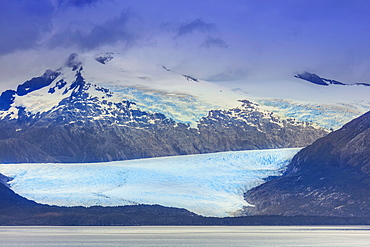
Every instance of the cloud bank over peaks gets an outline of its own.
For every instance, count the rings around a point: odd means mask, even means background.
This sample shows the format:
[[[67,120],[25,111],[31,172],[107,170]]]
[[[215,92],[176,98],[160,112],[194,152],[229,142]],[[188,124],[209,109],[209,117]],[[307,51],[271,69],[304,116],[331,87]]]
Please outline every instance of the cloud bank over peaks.
[[[52,4],[47,0],[30,1],[24,0],[17,1],[0,1],[0,55],[8,54],[20,50],[32,49],[40,45],[40,41],[45,33],[50,32],[52,29],[51,21],[53,16],[54,8]]]
[[[259,76],[273,78],[280,75],[292,75],[297,72],[308,71],[348,83],[363,82],[370,82],[370,48],[369,12],[370,2],[362,0],[344,1],[331,0],[293,1],[215,0],[189,1],[159,0],[155,1],[139,0],[40,0],[36,1],[24,0],[11,1],[0,0],[0,83],[27,70],[35,71],[36,64],[44,64],[55,58],[60,60],[72,53],[113,51],[127,54],[131,58],[160,64],[201,79],[211,78],[248,79]]]
[[[114,45],[118,42],[127,45],[134,43],[137,38],[137,34],[130,27],[131,22],[135,22],[135,16],[128,10],[123,10],[119,16],[115,17],[95,26],[88,30],[69,28],[71,29],[65,29],[59,32],[52,36],[48,43],[51,48],[62,47],[75,47],[82,50],[91,50],[106,45]]]

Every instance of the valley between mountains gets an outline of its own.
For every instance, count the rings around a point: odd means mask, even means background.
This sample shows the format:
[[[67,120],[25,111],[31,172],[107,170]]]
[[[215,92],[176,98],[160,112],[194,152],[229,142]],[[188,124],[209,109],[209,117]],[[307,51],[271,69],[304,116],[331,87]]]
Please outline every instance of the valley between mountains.
[[[249,90],[228,87],[224,84],[200,80],[162,65],[133,70],[122,55],[111,53],[71,55],[60,68],[51,69],[1,93],[0,101],[0,224],[83,225],[185,224],[327,224],[370,223],[370,179],[369,116],[370,102],[364,95],[370,88],[365,85],[348,85],[327,79],[320,79],[308,73],[293,76],[280,84],[273,99],[265,86],[275,88],[277,82],[251,83]],[[324,92],[328,97],[319,98]]]

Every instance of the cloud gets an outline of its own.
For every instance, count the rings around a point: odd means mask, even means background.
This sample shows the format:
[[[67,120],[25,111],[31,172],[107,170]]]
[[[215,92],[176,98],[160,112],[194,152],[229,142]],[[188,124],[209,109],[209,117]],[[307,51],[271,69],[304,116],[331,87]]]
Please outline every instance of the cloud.
[[[248,76],[249,72],[246,68],[240,68],[236,69],[232,68],[227,68],[226,70],[222,72],[211,76],[205,79],[212,81],[229,81],[240,80],[245,78]]]
[[[185,23],[180,24],[177,29],[176,31],[177,37],[187,35],[195,32],[199,32],[203,33],[210,32],[216,30],[216,25],[212,23],[207,23],[205,22],[201,19],[195,19],[195,20]]]
[[[54,10],[53,5],[47,0],[30,1],[24,0],[20,0],[18,1],[0,1],[0,7],[1,11],[0,18],[0,55],[8,54],[18,50],[24,50],[34,48],[38,45],[40,40],[44,34],[51,30],[52,27],[51,22]]]
[[[49,52],[55,53],[59,50],[61,55],[52,55],[59,59],[73,52],[81,53],[89,50],[118,51],[132,54],[132,58],[141,57],[143,61],[163,64],[200,78],[227,78],[252,77],[258,75],[272,77],[276,74],[291,74],[297,71],[306,70],[328,77],[348,82],[369,81],[370,51],[367,47],[370,41],[369,23],[370,17],[367,12],[370,5],[366,0],[340,1],[333,0],[323,1],[317,0],[307,1],[285,0],[281,2],[277,1],[229,0],[180,1],[160,0],[155,1],[139,0],[34,0],[0,0],[0,74],[2,79],[7,74],[20,74],[21,66],[28,66],[24,61],[36,61],[28,63],[33,75],[37,75],[41,72],[34,71],[35,64],[49,59]],[[33,60],[36,54],[40,54],[39,60]],[[245,67],[248,73],[242,73]]]
[[[71,6],[75,7],[80,8],[84,7],[89,6],[98,2],[100,2],[103,0],[58,0],[58,5],[61,6],[67,6],[67,7]]]
[[[222,48],[228,48],[228,47],[227,43],[223,40],[219,38],[215,38],[210,36],[209,35],[202,45],[203,46],[209,48],[215,47]]]
[[[56,34],[51,38],[49,42],[49,46],[53,48],[56,47],[76,47],[85,50],[95,49],[104,45],[109,45],[114,44],[120,41],[124,43],[128,44],[134,41],[136,36],[133,31],[131,31],[128,25],[133,16],[129,11],[122,11],[120,16],[109,20],[101,24],[96,25],[89,30],[82,30],[80,29],[76,30],[66,29]]]

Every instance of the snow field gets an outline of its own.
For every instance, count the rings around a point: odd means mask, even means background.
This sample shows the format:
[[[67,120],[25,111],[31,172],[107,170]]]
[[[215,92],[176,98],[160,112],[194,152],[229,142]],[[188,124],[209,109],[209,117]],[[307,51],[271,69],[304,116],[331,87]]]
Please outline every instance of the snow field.
[[[282,149],[239,151],[196,155],[192,155],[98,163],[76,164],[0,164],[0,171],[3,175],[14,178],[9,184],[14,191],[22,196],[40,203],[62,206],[116,206],[142,204],[157,204],[170,207],[184,208],[201,215],[219,217],[234,216],[237,211],[250,204],[244,200],[243,195],[246,191],[263,183],[264,178],[281,174],[291,159],[300,149]]]

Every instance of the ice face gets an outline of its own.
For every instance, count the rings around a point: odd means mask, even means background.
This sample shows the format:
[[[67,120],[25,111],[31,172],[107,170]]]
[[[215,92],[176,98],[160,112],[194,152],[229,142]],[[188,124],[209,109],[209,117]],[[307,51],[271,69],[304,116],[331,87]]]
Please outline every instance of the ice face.
[[[146,159],[100,163],[76,164],[0,164],[0,173],[10,177],[14,178],[10,183],[12,189],[22,196],[40,203],[63,206],[92,206],[96,205],[107,206],[131,205],[140,204],[157,204],[171,207],[184,208],[201,215],[219,217],[234,216],[235,212],[250,204],[244,200],[243,195],[245,191],[261,184],[266,177],[280,175],[293,156],[297,153],[300,149],[275,149],[267,150],[240,151]]]

